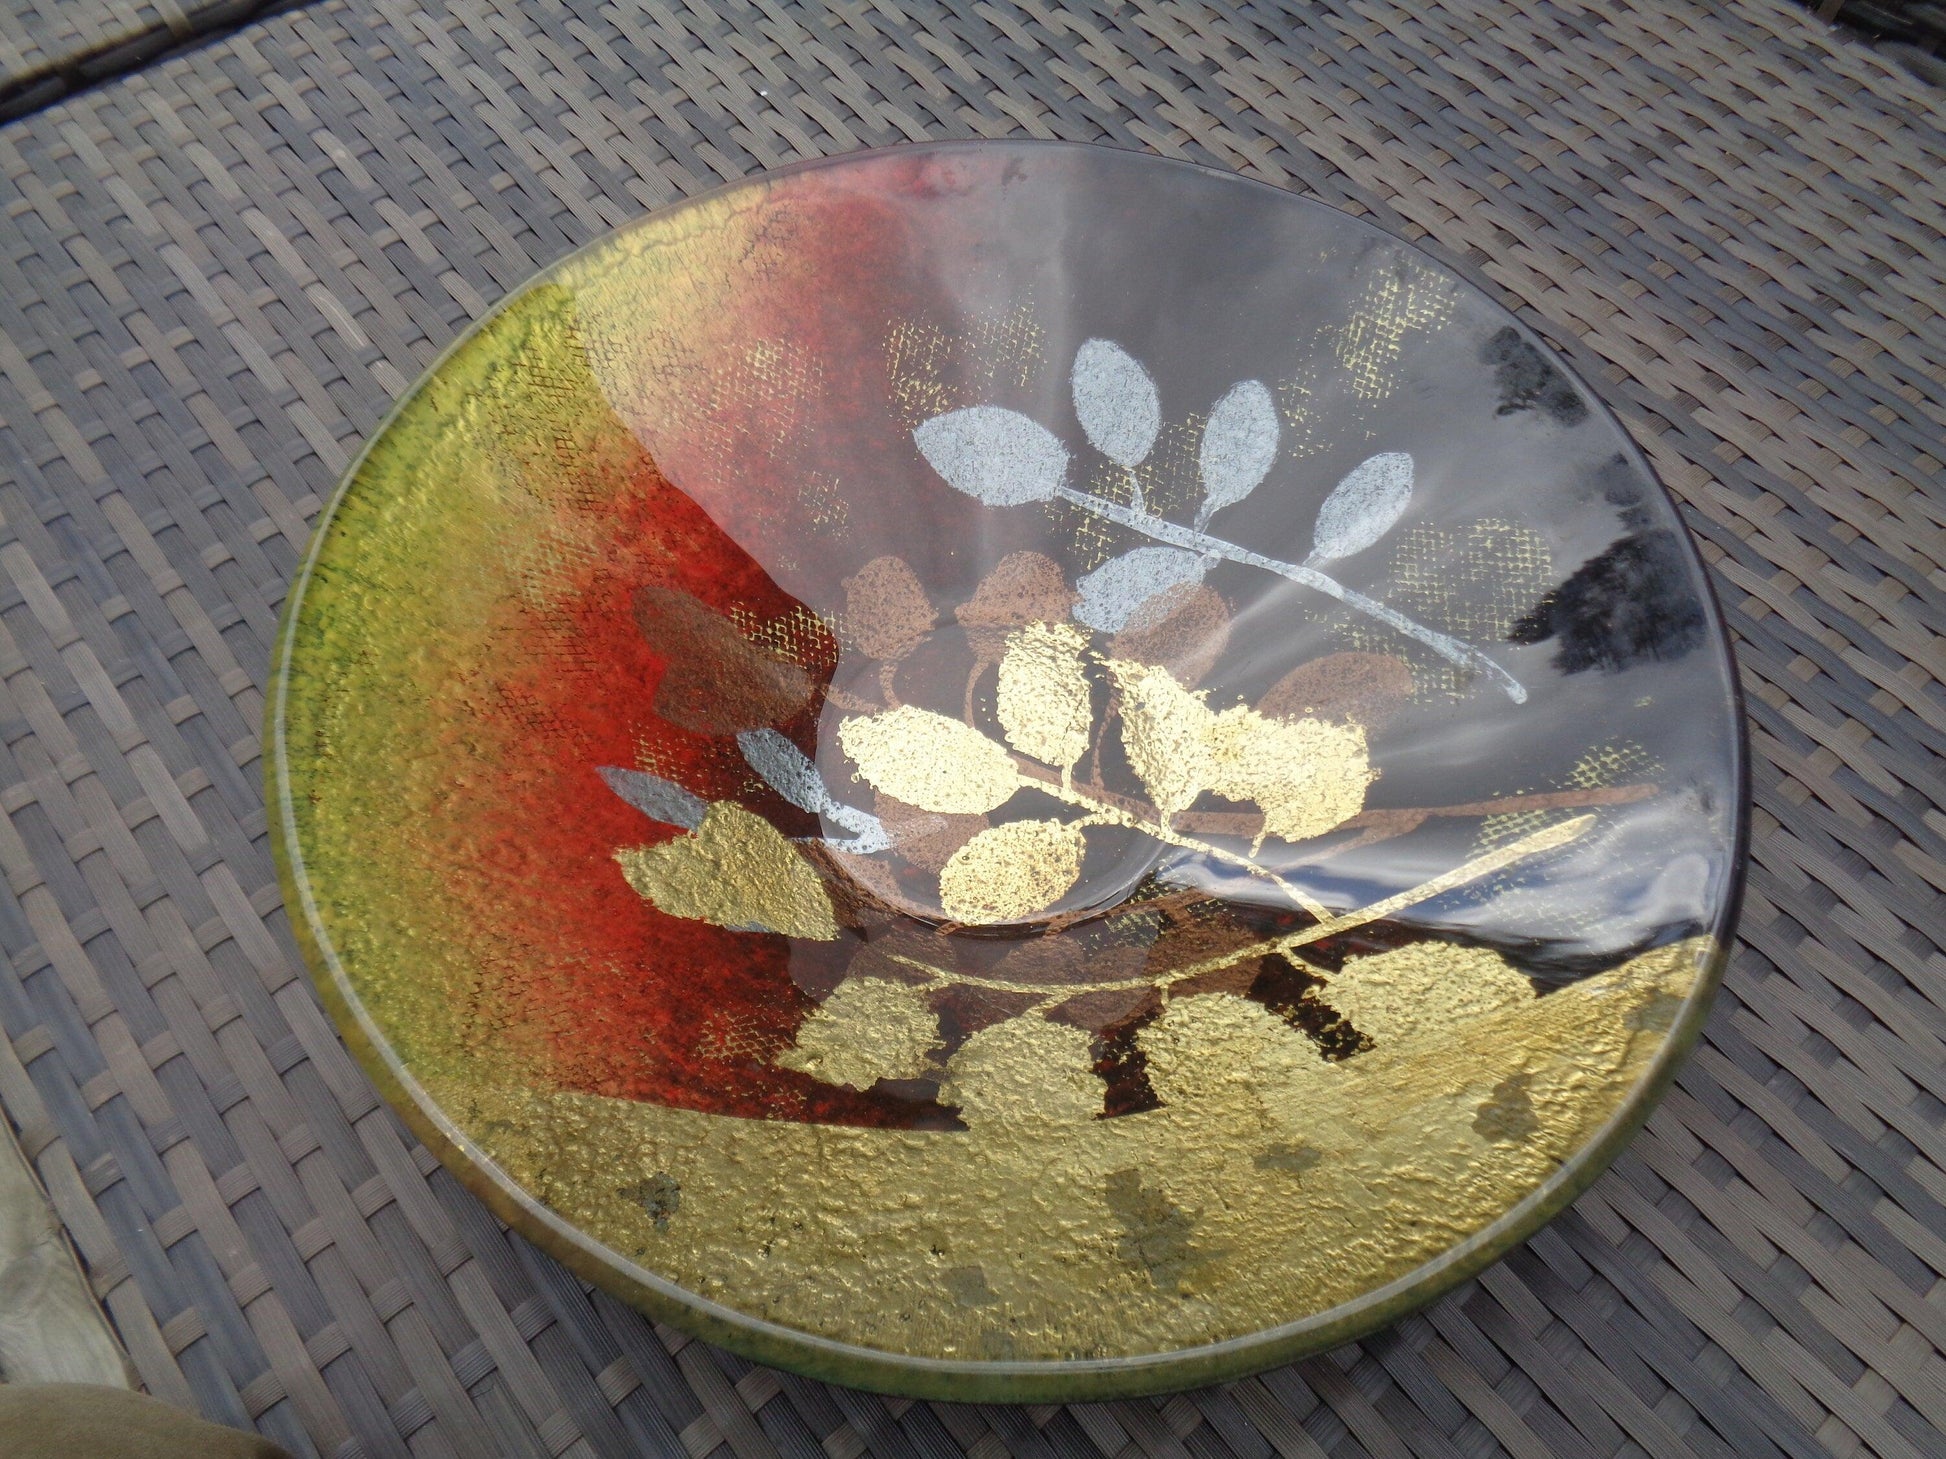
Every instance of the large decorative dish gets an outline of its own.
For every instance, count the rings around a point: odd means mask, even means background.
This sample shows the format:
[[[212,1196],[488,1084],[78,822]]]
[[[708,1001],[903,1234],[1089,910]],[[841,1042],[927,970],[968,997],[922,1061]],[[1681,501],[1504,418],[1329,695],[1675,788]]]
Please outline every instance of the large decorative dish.
[[[290,598],[269,714],[269,788],[293,921],[345,1035],[412,1126],[510,1222],[590,1278],[712,1341],[814,1376],[932,1397],[1050,1399],[1148,1391],[1226,1378],[1369,1331],[1480,1268],[1584,1188],[1642,1119],[1705,1015],[1738,895],[1743,824],[1741,723],[1726,635],[1674,509],[1616,422],[1526,330],[1410,245],[1340,213],[1249,182],[1139,155],[1060,145],[944,144],[791,168],[660,212],[556,265],[504,303],[426,373],[346,477]]]

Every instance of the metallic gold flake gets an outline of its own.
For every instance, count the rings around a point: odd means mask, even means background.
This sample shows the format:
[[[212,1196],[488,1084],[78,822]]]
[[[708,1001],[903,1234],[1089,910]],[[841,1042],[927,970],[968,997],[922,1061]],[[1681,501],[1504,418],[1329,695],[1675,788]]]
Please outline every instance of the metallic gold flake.
[[[1066,772],[1089,750],[1091,730],[1091,692],[1082,657],[1089,638],[1072,624],[1035,622],[1011,635],[998,672],[997,714],[1014,749]]]
[[[819,877],[773,825],[732,802],[712,802],[697,830],[656,846],[622,850],[615,855],[631,888],[665,913],[726,927],[765,930],[816,940],[835,940],[837,930],[827,893]]]
[[[1021,781],[1006,749],[966,723],[908,704],[880,714],[847,718],[839,726],[839,742],[845,753],[857,764],[864,779],[877,789],[911,806],[943,814],[977,814],[995,809],[1013,795]]]
[[[1091,1038],[1082,1031],[1029,1012],[982,1030],[967,1039],[949,1060],[940,1100],[958,1107],[962,1119],[972,1130],[994,1132],[981,1146],[1010,1142],[1028,1131],[1045,1131],[1048,1126],[1084,1124],[1100,1112],[1104,1087],[1092,1068]]]
[[[1207,727],[1209,788],[1230,799],[1257,803],[1265,814],[1261,833],[1294,842],[1318,836],[1360,812],[1372,777],[1363,727],[1310,718],[1280,720],[1239,705],[1213,717]]]
[[[1348,959],[1340,971],[1330,976],[1322,1000],[1379,1044],[1415,1037],[1535,999],[1533,984],[1492,950],[1439,942],[1422,942],[1375,955]]]
[[[1164,668],[1125,660],[1108,659],[1105,664],[1122,693],[1123,744],[1130,763],[1148,791],[1159,815],[1165,820],[1192,803],[1209,782],[1209,727],[1214,717],[1201,694],[1185,690]]]
[[[986,1355],[992,1312],[1004,1311],[1015,1357],[1118,1356],[1219,1341],[1327,1310],[1410,1273],[1498,1219],[1552,1175],[1620,1109],[1665,1045],[1652,1013],[1687,995],[1711,947],[1702,938],[1658,949],[1605,974],[1456,1023],[1443,1023],[1333,1066],[1288,1059],[1245,1001],[1224,994],[1187,998],[1152,1041],[1171,1101],[1156,1110],[1104,1120],[1089,1034],[1029,1012],[976,1032],[951,1057],[940,1098],[958,1108],[967,1130],[912,1132],[746,1120],[594,1096],[542,1093],[471,1066],[429,1079],[430,1092],[510,1177],[583,1231],[686,1288],[760,1319],[890,1352],[951,1359]],[[661,1175],[682,1190],[681,1212],[660,1231],[643,1203],[617,1191]],[[1211,1077],[1243,1042],[1270,1076],[1260,1083]],[[968,1307],[951,1273],[978,1267],[988,1302]],[[1145,1255],[1180,1281],[1157,1282]]]
[[[1083,847],[1082,832],[1075,826],[1052,820],[1022,820],[982,830],[951,856],[940,874],[941,903],[949,915],[961,923],[981,925],[1019,921],[1051,905],[1072,887],[1079,874]]]
[[[1246,1104],[1260,1088],[1285,1089],[1342,1078],[1341,1067],[1326,1062],[1308,1037],[1263,1005],[1229,993],[1213,993],[1172,1000],[1154,1023],[1141,1030],[1137,1038],[1152,1088],[1166,1105]]]
[[[1118,659],[1105,661],[1122,694],[1123,739],[1128,758],[1164,819],[1192,804],[1204,788],[1234,800],[1257,803],[1265,812],[1260,834],[1296,841],[1319,835],[1360,812],[1372,776],[1362,727],[1315,719],[1275,720],[1243,705],[1212,713],[1202,692],[1187,691],[1165,668]]]
[[[872,977],[853,977],[844,982],[801,1024],[794,1046],[776,1057],[775,1063],[832,1084],[868,1090],[878,1079],[914,1079],[927,1071],[930,1053],[940,1042],[938,1020],[922,988]]]

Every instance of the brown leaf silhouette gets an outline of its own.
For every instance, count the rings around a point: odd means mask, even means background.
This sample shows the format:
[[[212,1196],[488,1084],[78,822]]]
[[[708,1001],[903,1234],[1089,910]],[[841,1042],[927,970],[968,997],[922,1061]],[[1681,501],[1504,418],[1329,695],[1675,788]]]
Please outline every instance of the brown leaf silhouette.
[[[1256,708],[1262,714],[1288,719],[1310,716],[1375,728],[1404,706],[1414,692],[1413,674],[1405,662],[1392,655],[1361,652],[1343,652],[1315,659],[1289,672],[1267,692]]]
[[[1185,687],[1195,687],[1220,658],[1228,644],[1230,617],[1221,595],[1202,583],[1179,583],[1144,601],[1111,643],[1111,656],[1166,668]]]
[[[887,554],[871,561],[843,582],[846,598],[844,623],[852,640],[870,657],[889,662],[904,658],[930,633],[936,621],[935,611],[913,571],[902,558]]]
[[[1076,596],[1063,577],[1060,567],[1050,558],[1038,552],[1022,551],[1005,555],[980,583],[972,598],[958,608],[955,615],[964,629],[977,657],[991,661],[1000,657],[1009,633],[1033,622],[1057,623],[1067,620]]]
[[[986,814],[943,814],[925,811],[881,793],[874,796],[874,811],[892,835],[897,854],[912,865],[937,874],[956,851],[975,835],[991,824]]]
[[[646,642],[668,663],[651,705],[658,715],[679,727],[705,735],[728,735],[789,721],[805,708],[814,692],[814,681],[804,668],[748,642],[730,619],[682,590],[649,584],[635,591],[632,614]]]

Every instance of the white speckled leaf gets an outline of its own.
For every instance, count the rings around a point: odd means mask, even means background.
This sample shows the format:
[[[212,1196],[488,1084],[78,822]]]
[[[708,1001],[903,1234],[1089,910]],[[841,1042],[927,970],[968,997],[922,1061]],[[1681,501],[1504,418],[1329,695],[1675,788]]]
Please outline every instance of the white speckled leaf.
[[[776,730],[767,728],[738,733],[737,742],[746,762],[780,795],[791,804],[810,812],[824,812],[833,801],[818,770],[797,746]]]
[[[1213,406],[1199,446],[1199,468],[1206,495],[1198,520],[1204,523],[1213,512],[1247,497],[1265,479],[1276,457],[1281,429],[1270,391],[1259,380],[1246,380],[1233,385]]]
[[[602,766],[597,772],[621,799],[655,820],[691,831],[701,824],[706,808],[705,802],[679,785],[660,777],[640,771]]]
[[[1072,613],[1076,620],[1091,628],[1110,633],[1120,631],[1143,603],[1179,584],[1200,582],[1209,564],[1204,556],[1176,547],[1149,546],[1137,548],[1114,558],[1080,580],[1080,598]]]
[[[1388,531],[1404,512],[1413,490],[1413,458],[1405,452],[1389,452],[1371,456],[1343,478],[1320,507],[1314,534],[1312,560],[1327,561],[1350,556],[1373,544]]]
[[[914,440],[930,465],[950,486],[989,505],[1013,505],[1052,499],[1065,477],[1069,453],[1050,431],[1025,415],[999,407],[978,406],[931,417],[914,430]]]
[[[1160,425],[1160,405],[1155,385],[1145,368],[1119,345],[1105,339],[1090,339],[1078,350],[1070,377],[1075,414],[1092,444],[1106,457],[1131,469],[1145,459],[1153,447]]]

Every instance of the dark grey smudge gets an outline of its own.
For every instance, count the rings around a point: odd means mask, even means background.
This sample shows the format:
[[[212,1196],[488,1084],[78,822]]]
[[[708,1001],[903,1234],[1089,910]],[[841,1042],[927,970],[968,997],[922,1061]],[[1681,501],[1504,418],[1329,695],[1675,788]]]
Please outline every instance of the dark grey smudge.
[[[1553,667],[1569,675],[1593,668],[1616,672],[1644,662],[1673,660],[1695,649],[1703,641],[1705,622],[1702,606],[1690,587],[1687,562],[1674,530],[1659,527],[1625,536],[1585,563],[1513,625],[1508,641],[1525,646],[1558,639]]]
[[[1511,325],[1498,330],[1481,348],[1481,360],[1493,366],[1501,401],[1495,414],[1504,415],[1526,410],[1538,410],[1563,425],[1576,426],[1588,415],[1588,408],[1568,379]]]

